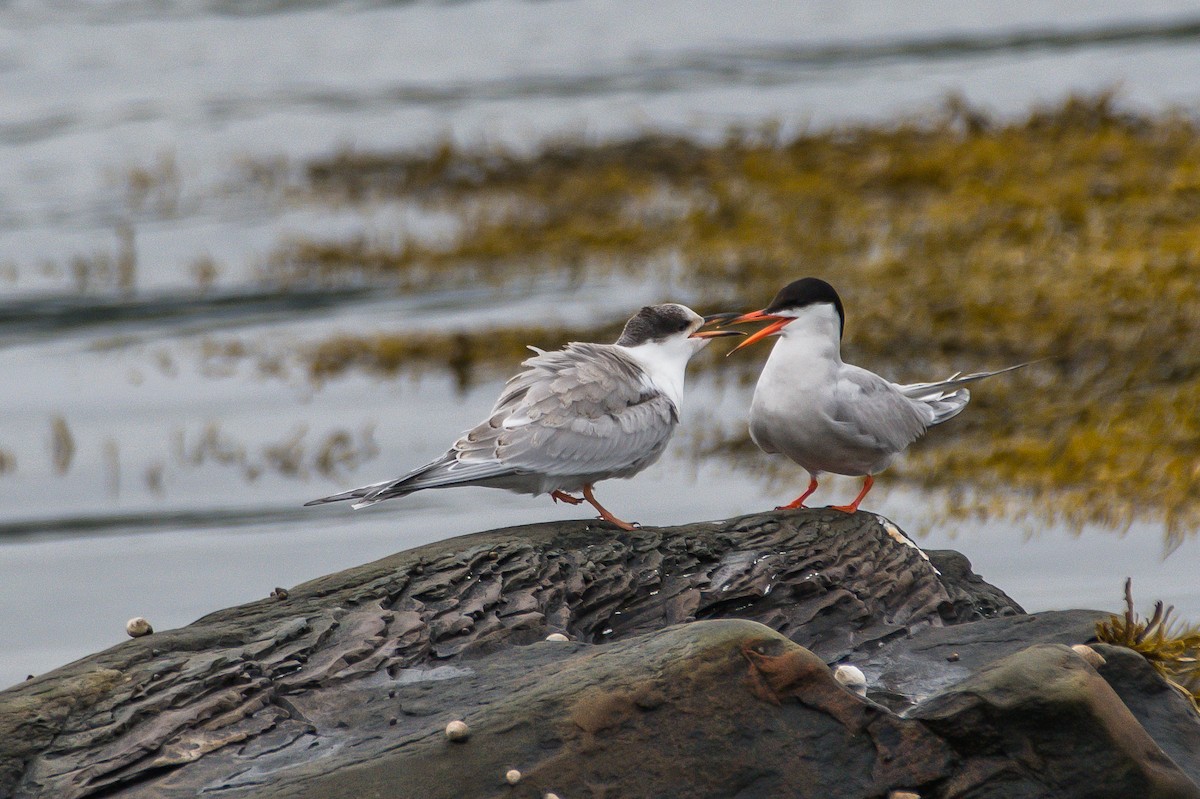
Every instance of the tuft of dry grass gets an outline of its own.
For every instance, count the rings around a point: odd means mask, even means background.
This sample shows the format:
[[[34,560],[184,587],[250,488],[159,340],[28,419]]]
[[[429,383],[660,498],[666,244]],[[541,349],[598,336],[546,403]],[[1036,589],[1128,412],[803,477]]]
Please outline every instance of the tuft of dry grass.
[[[450,143],[425,153],[345,153],[309,164],[303,193],[320,204],[398,200],[458,219],[457,234],[432,243],[413,235],[386,242],[363,239],[289,242],[272,257],[271,276],[283,283],[389,282],[415,288],[521,280],[562,273],[580,280],[611,271],[658,274],[727,309],[761,308],[781,284],[806,274],[824,277],[840,289],[848,309],[845,356],[890,377],[909,381],[1046,357],[1042,364],[977,386],[970,411],[930,436],[892,474],[929,487],[1002,486],[1012,491],[1013,509],[1120,528],[1136,518],[1161,518],[1173,542],[1200,524],[1200,192],[1200,126],[1183,116],[1141,117],[1121,112],[1108,96],[1074,99],[1013,122],[997,122],[956,102],[932,119],[806,133],[785,141],[772,131],[740,133],[712,146],[654,133],[615,143],[557,142],[532,155],[458,149]],[[440,354],[415,352],[423,343],[392,340],[328,344],[313,355],[313,373],[327,376],[350,366],[441,359],[452,370],[497,358],[512,368],[524,343],[573,337],[506,330],[494,341],[480,335],[435,342]],[[720,364],[750,380],[765,352]]]

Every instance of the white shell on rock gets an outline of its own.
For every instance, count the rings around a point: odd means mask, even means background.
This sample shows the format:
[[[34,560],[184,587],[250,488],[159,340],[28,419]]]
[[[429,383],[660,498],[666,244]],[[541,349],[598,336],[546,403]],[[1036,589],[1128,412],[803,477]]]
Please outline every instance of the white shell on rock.
[[[1086,662],[1094,668],[1098,668],[1106,663],[1106,659],[1090,646],[1083,644],[1076,644],[1071,647],[1073,651],[1080,655]]]
[[[126,624],[125,629],[128,635],[135,638],[153,634],[153,629],[150,623],[144,617],[135,617],[128,620]]]
[[[461,720],[453,720],[446,725],[445,734],[448,740],[453,741],[464,741],[470,736],[470,730],[467,724]]]
[[[855,666],[843,664],[838,666],[834,671],[833,675],[835,680],[847,688],[853,691],[857,694],[865,697],[867,692],[867,682],[864,673]]]
[[[549,642],[568,642],[570,639],[565,635],[561,633],[553,633],[548,635],[545,640]]]
[[[519,783],[522,777],[522,775],[520,771],[516,769],[509,769],[505,775],[505,780],[511,785],[515,785]]]
[[[561,799],[558,795],[554,793],[547,793],[543,795],[543,799]]]

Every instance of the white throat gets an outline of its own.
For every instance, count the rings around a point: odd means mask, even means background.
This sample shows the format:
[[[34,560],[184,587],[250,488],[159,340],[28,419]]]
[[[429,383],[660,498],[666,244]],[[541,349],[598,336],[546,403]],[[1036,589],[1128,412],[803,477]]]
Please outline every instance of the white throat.
[[[638,363],[645,372],[648,388],[662,393],[673,403],[677,411],[681,410],[686,366],[691,357],[708,343],[707,339],[697,339],[672,337],[663,342],[649,342],[631,347],[615,345]]]
[[[823,303],[818,305],[808,306],[800,310],[793,321],[783,328],[779,335],[781,339],[776,345],[775,349],[798,353],[802,352],[813,358],[819,358],[841,364],[840,346],[841,338],[841,320],[833,305]]]

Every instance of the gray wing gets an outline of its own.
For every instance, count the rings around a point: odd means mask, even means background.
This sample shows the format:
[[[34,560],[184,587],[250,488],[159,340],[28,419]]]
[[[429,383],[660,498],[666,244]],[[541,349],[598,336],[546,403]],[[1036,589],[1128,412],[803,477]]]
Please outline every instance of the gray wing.
[[[934,422],[934,410],[923,402],[913,400],[902,393],[900,387],[869,371],[848,364],[840,372],[831,413],[841,433],[857,445],[884,453],[900,452],[922,435]]]
[[[678,421],[678,411],[672,402],[647,382],[639,365],[611,345],[572,343],[562,350],[538,353],[523,363],[527,368],[510,380],[488,419],[459,439],[452,450],[460,462],[493,461],[515,471],[561,475],[628,475],[646,467],[661,455]]]
[[[525,369],[510,379],[487,419],[461,436],[444,456],[399,478],[358,488],[306,503],[312,505],[353,499],[355,509],[424,489],[495,482],[525,474],[629,476],[654,462],[663,451],[679,418],[674,404],[647,384],[638,365],[610,345],[573,343],[562,350],[548,353],[531,347],[537,355],[522,362]]]

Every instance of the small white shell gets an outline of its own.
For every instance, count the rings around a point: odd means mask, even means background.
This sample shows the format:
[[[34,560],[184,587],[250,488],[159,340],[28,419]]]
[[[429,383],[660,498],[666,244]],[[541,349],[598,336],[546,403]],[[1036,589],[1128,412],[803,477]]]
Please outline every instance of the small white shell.
[[[866,696],[867,690],[867,682],[864,673],[856,667],[851,665],[841,664],[835,669],[833,675],[836,681],[860,696]]]
[[[461,720],[453,720],[446,725],[445,734],[448,740],[453,741],[464,741],[470,736],[470,730],[467,724]]]
[[[567,642],[570,640],[565,634],[555,632],[547,636],[545,640],[549,642]]]
[[[505,780],[511,785],[515,785],[519,783],[522,777],[522,775],[520,771],[516,769],[509,769],[505,775]]]
[[[901,790],[894,790],[889,793],[889,799],[921,799],[920,794],[911,791]]]
[[[1077,644],[1070,647],[1094,668],[1098,668],[1106,663],[1106,659],[1090,646],[1083,644]]]
[[[551,792],[547,792],[549,793],[544,794],[543,799],[561,799],[557,794]]]
[[[135,638],[153,634],[153,629],[150,623],[144,617],[135,617],[128,620],[126,624],[125,629],[128,635]]]

